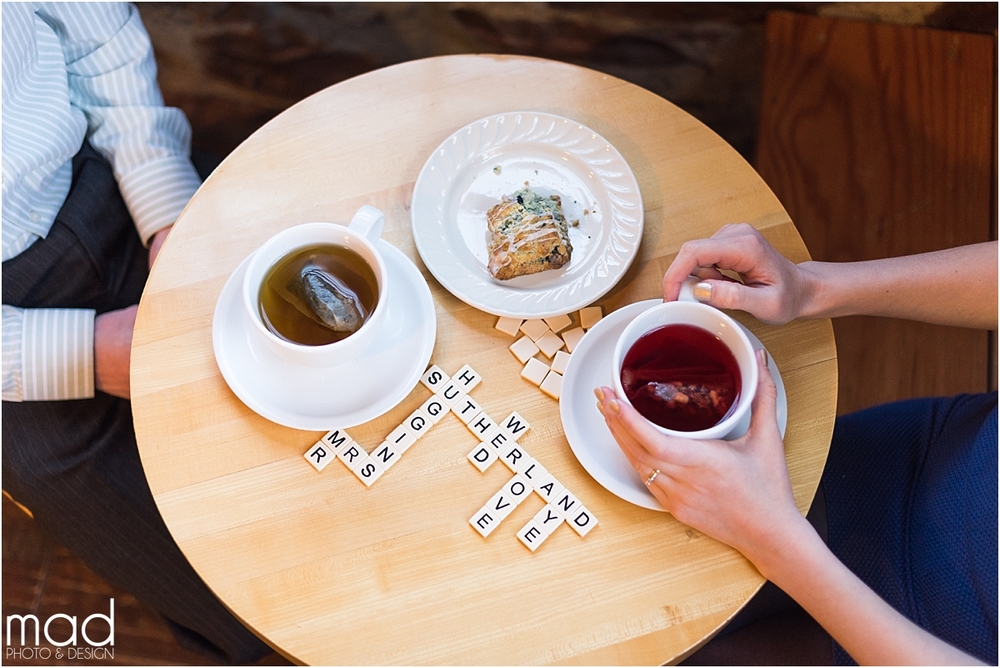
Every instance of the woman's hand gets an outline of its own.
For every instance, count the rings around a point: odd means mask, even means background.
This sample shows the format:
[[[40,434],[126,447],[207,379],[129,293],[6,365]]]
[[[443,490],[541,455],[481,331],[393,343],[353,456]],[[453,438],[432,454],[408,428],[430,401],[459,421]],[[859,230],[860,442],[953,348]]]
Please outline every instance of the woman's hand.
[[[698,300],[718,308],[743,310],[770,324],[784,324],[801,315],[804,302],[812,288],[809,273],[785,258],[772,247],[755,228],[747,223],[722,226],[711,238],[686,242],[666,272],[663,281],[664,300],[671,301],[678,298],[682,282],[692,274],[701,280],[695,293]],[[742,283],[721,274],[720,269],[732,271],[740,275]]]
[[[667,436],[656,429],[626,402],[618,399],[612,389],[605,387],[595,391],[599,398],[598,406],[618,444],[643,481],[648,480],[654,471],[660,471],[649,485],[650,491],[676,519],[740,551],[754,562],[782,548],[805,522],[795,503],[787,470],[783,445],[776,417],[776,388],[764,361],[764,352],[758,352],[759,381],[752,407],[751,426],[745,435],[732,441],[716,440],[701,441]]]

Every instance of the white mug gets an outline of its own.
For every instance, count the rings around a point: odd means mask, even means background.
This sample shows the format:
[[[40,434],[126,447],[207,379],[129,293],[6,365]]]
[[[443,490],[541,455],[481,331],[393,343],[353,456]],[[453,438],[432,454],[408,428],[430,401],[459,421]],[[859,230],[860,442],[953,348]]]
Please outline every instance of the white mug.
[[[379,331],[387,309],[389,285],[386,265],[376,246],[384,225],[384,216],[381,211],[365,204],[357,212],[347,226],[328,222],[314,222],[302,224],[283,230],[264,243],[252,256],[248,264],[242,287],[245,309],[255,329],[268,347],[285,360],[298,364],[325,367],[336,366],[358,357],[372,342]],[[377,280],[378,296],[376,305],[362,326],[344,339],[324,345],[303,345],[281,338],[268,329],[261,316],[259,296],[262,283],[270,268],[281,259],[297,250],[318,244],[330,244],[345,247],[357,253],[369,264]]]
[[[689,279],[682,290],[679,300],[656,305],[640,314],[625,327],[616,344],[612,364],[612,386],[620,399],[631,404],[622,386],[621,371],[625,356],[638,339],[647,333],[662,326],[674,324],[685,324],[700,327],[719,339],[734,355],[741,375],[740,386],[735,402],[724,418],[712,427],[696,431],[682,431],[669,429],[648,420],[651,425],[664,434],[694,439],[715,439],[724,437],[734,430],[749,410],[758,385],[758,371],[754,349],[746,334],[735,320],[718,309],[695,301],[691,295],[691,286],[698,281]]]

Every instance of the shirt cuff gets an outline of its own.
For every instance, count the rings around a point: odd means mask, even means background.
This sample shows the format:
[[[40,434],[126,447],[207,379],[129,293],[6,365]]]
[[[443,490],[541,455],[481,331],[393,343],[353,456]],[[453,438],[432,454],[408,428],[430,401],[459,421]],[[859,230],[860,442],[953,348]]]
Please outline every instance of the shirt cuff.
[[[172,155],[151,161],[121,176],[120,188],[143,243],[148,246],[151,237],[160,230],[174,223],[190,199],[201,185],[201,180],[189,159],[181,155]]]
[[[89,309],[25,309],[22,325],[21,377],[22,399],[26,401],[82,399],[95,397],[94,358],[94,324],[96,311]]]

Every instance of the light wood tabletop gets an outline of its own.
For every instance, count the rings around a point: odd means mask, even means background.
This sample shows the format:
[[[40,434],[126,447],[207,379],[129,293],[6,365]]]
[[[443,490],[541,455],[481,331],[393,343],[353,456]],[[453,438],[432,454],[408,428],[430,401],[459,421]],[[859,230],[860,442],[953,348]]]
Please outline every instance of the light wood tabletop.
[[[711,637],[762,585],[763,579],[743,556],[660,512],[633,505],[606,490],[580,465],[563,432],[558,403],[520,376],[522,366],[507,349],[514,339],[495,328],[497,317],[468,306],[439,285],[420,258],[411,233],[410,200],[420,170],[439,143],[472,121],[502,112],[528,110],[565,116],[593,129],[621,152],[639,183],[646,216],[641,248],[623,279],[597,302],[607,315],[634,302],[659,296],[662,275],[684,240],[709,236],[724,223],[749,221],[792,261],[808,260],[808,252],[783,207],[746,161],[711,130],[666,100],[614,77],[566,64],[523,57],[449,56],[400,64],[351,79],[307,98],[265,125],[227,157],[191,200],[162,249],[140,304],[132,350],[132,401],[139,449],[153,495],[171,533],[196,570],[232,612],[291,660],[309,664],[657,664],[680,660]],[[303,455],[325,432],[285,428],[254,413],[229,389],[213,354],[212,317],[225,282],[244,259],[274,233],[299,223],[320,220],[346,222],[365,203],[385,212],[384,238],[412,260],[429,285],[437,315],[436,341],[429,361],[450,374],[469,363],[484,379],[470,395],[496,420],[517,410],[532,426],[518,441],[600,521],[585,537],[563,525],[532,553],[515,535],[546,504],[533,494],[484,539],[469,520],[512,476],[499,462],[481,473],[466,458],[479,441],[455,415],[446,416],[369,488],[337,460],[318,473]],[[836,410],[837,364],[832,328],[826,319],[769,327],[742,313],[732,313],[766,345],[785,382],[788,420],[785,442],[794,495],[803,513],[812,501],[827,456]],[[366,449],[372,449],[431,395],[418,383],[394,409],[347,431]]]

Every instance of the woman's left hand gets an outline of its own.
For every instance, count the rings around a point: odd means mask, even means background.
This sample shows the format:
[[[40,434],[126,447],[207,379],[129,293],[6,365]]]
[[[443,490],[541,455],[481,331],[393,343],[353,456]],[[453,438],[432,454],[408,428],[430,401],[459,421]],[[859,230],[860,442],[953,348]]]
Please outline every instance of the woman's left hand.
[[[656,498],[679,521],[739,550],[754,562],[755,555],[781,548],[804,519],[796,506],[788,474],[783,445],[776,417],[776,387],[766,366],[766,354],[761,350],[758,354],[759,382],[752,405],[751,426],[746,434],[734,440],[695,440],[668,436],[659,431],[626,402],[618,399],[613,390],[607,387],[596,390],[599,399],[598,406],[621,449]]]

